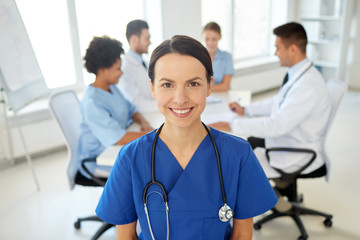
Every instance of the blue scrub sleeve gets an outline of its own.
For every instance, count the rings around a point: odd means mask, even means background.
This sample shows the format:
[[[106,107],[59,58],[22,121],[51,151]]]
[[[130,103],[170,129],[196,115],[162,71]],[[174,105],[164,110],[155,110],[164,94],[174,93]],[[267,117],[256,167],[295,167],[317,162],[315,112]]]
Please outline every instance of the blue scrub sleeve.
[[[137,217],[133,195],[131,172],[129,162],[129,158],[126,156],[125,151],[126,146],[121,149],[108,179],[105,186],[101,197],[95,212],[99,218],[108,223],[115,225],[121,225],[131,223],[137,220]]]
[[[127,106],[128,104],[129,114],[129,119],[132,119],[132,117],[137,111],[137,110],[136,106],[131,103],[131,102],[126,99],[125,99]],[[132,122],[131,120],[130,125]]]
[[[100,141],[103,146],[108,147],[115,144],[117,142],[126,134],[126,129],[122,128],[117,120],[112,117],[105,107],[100,104],[93,101],[90,101],[84,104],[83,114],[84,118],[84,122],[88,125],[94,135]]]
[[[234,75],[235,73],[233,61],[232,56],[230,53],[227,53],[226,56],[226,66],[225,73],[223,74],[228,75]]]
[[[260,164],[249,144],[248,150],[248,154],[247,159],[241,167],[239,174],[238,194],[234,211],[234,218],[239,219],[245,219],[257,216],[269,210],[276,204],[278,200]]]

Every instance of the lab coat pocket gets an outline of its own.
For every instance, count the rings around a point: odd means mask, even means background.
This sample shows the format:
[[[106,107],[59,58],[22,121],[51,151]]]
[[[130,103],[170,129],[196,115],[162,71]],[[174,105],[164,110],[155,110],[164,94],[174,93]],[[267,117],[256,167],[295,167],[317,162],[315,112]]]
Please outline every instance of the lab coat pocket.
[[[203,240],[219,240],[223,239],[225,240],[230,239],[229,236],[232,235],[227,233],[229,223],[225,223],[220,221],[219,218],[205,218],[203,222]]]

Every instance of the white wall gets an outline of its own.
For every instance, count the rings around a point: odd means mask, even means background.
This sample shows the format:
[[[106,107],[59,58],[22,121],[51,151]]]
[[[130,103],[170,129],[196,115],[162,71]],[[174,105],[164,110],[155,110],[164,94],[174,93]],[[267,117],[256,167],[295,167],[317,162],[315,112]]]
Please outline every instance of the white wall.
[[[353,15],[352,17],[350,33],[350,38],[348,48],[348,59],[346,65],[346,76],[345,78],[349,85],[349,88],[355,90],[360,91],[360,34],[360,1],[354,1]]]
[[[237,73],[233,78],[231,84],[231,89],[240,90],[251,90],[252,93],[257,93],[262,91],[279,87],[282,83],[284,77],[286,73],[286,68],[280,68],[279,66],[273,67],[270,66],[265,69],[260,70],[251,72],[243,73]]]
[[[164,39],[169,39],[175,35],[187,35],[192,37],[200,41],[202,28],[201,23],[201,0],[162,0],[163,29],[164,33]]]

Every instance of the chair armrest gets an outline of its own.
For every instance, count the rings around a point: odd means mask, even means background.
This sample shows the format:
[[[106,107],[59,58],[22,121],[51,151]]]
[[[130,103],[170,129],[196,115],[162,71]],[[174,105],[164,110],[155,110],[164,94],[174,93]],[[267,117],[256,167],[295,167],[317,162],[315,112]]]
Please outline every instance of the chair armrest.
[[[105,184],[106,182],[92,174],[85,165],[86,162],[96,162],[96,159],[85,159],[81,161],[81,166],[88,175],[90,175],[91,179],[100,186],[105,186]]]
[[[270,152],[284,152],[303,153],[307,153],[312,154],[311,159],[302,167],[298,170],[294,172],[290,173],[287,173],[277,168],[272,167],[282,175],[281,180],[288,181],[292,181],[301,174],[301,172],[311,165],[314,160],[315,160],[317,155],[316,152],[311,149],[292,148],[284,147],[279,147],[275,148],[270,148],[266,149],[266,156],[268,161],[270,160],[269,153]]]

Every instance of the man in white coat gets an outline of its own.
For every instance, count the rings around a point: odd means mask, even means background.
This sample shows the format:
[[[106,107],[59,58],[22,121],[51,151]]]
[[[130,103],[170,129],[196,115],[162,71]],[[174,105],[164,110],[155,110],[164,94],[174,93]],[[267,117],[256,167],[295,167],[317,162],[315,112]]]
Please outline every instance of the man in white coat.
[[[117,86],[123,94],[130,102],[136,106],[138,111],[144,113],[158,111],[156,103],[152,96],[149,84],[149,79],[147,71],[147,65],[142,58],[142,54],[148,53],[148,48],[151,43],[148,24],[142,20],[134,20],[128,23],[126,31],[126,35],[130,48],[130,50],[125,54],[122,65],[123,74]]]
[[[306,33],[302,25],[293,22],[285,24],[274,29],[273,32],[276,36],[275,44],[276,48],[275,54],[279,58],[281,66],[289,67],[288,71],[283,84],[277,95],[264,101],[254,103],[246,107],[241,106],[236,103],[230,103],[229,106],[234,112],[248,117],[240,117],[236,119],[231,123],[221,122],[213,124],[210,126],[223,130],[232,132],[241,136],[254,136],[247,139],[254,149],[257,156],[269,178],[277,177],[278,173],[274,171],[271,167],[277,168],[287,172],[292,172],[298,170],[309,161],[309,154],[303,153],[296,153],[274,152],[270,152],[270,167],[265,157],[265,152],[263,148],[280,147],[306,148],[315,150],[317,154],[315,161],[301,173],[307,174],[315,171],[321,169],[326,171],[325,159],[322,147],[325,131],[331,108],[331,102],[326,86],[325,81],[314,65],[306,56],[306,50],[307,38]]]

